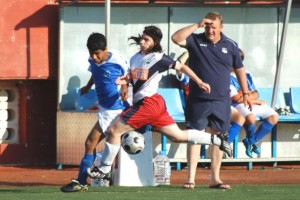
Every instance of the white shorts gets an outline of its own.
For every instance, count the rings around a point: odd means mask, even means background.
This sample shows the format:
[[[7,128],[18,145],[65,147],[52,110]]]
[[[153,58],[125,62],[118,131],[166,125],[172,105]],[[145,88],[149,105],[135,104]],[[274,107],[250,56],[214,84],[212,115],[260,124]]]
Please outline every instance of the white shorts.
[[[117,110],[113,110],[107,109],[101,107],[98,113],[98,118],[99,124],[102,129],[105,136],[108,134],[106,132],[108,127],[109,127],[113,120],[117,118],[119,114],[124,110],[121,109]]]
[[[253,113],[254,113],[256,117],[260,117],[260,118],[264,119],[272,115],[277,114],[275,110],[274,110],[269,106],[267,104],[255,105],[252,106],[252,111],[249,110],[248,107],[249,106],[245,107],[244,104],[238,104],[238,105],[234,107],[237,109],[239,113],[245,117],[250,114]]]
[[[235,112],[239,112],[238,111],[235,107],[231,106],[231,113]]]

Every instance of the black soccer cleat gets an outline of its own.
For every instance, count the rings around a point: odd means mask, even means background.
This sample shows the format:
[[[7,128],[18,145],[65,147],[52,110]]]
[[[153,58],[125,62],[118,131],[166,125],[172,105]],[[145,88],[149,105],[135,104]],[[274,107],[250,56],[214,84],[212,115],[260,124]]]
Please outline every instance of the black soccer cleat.
[[[61,191],[64,192],[84,192],[88,191],[88,186],[86,185],[82,185],[76,180],[72,180],[72,182],[60,188]]]
[[[221,144],[219,148],[226,153],[228,157],[232,157],[232,153],[233,154],[231,146],[228,141],[228,133],[226,132],[222,132],[219,134],[217,134],[217,137],[221,140]]]

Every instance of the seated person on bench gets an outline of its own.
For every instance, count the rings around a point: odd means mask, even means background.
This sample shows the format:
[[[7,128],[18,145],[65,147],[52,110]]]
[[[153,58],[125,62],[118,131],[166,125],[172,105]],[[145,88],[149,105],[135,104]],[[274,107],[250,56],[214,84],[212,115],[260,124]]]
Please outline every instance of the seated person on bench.
[[[246,73],[247,79],[248,89],[249,93],[243,94],[240,87],[236,76],[232,70],[231,77],[231,86],[230,84],[232,102],[232,106],[236,108],[240,114],[244,116],[246,120],[244,126],[246,133],[246,138],[242,140],[246,150],[246,155],[251,158],[253,157],[252,152],[259,154],[261,153],[260,147],[256,144],[261,140],[269,133],[270,133],[273,127],[278,121],[278,114],[269,106],[268,106],[264,100],[258,100],[259,95],[257,90],[254,84],[252,76],[249,72]],[[252,101],[252,110],[250,110],[244,106],[242,99],[242,95],[248,95]],[[256,117],[260,117],[262,120],[261,124],[255,132],[255,127]],[[240,54],[243,61],[244,58],[244,54],[242,50],[240,50]]]

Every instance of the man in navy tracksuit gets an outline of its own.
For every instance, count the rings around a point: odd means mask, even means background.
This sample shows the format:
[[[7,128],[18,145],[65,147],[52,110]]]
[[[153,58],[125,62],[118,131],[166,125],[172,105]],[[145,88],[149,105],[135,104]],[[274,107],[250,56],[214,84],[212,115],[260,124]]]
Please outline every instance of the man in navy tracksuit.
[[[248,97],[248,93],[245,72],[242,61],[239,55],[239,48],[237,43],[227,37],[222,33],[223,23],[222,16],[216,12],[211,12],[206,15],[204,19],[199,22],[186,27],[179,30],[172,35],[173,42],[187,49],[189,54],[189,66],[202,80],[210,85],[211,89],[210,95],[202,89],[197,87],[194,81],[190,80],[190,88],[189,95],[187,99],[186,110],[186,115],[187,127],[192,129],[203,130],[209,127],[211,134],[219,134],[228,131],[230,124],[230,76],[231,68],[233,67],[241,83],[244,98],[243,101],[245,105],[250,104],[251,109],[251,102]],[[210,188],[227,189],[231,189],[230,185],[224,184],[219,175],[223,154],[221,151],[214,146],[211,147],[211,179]],[[197,165],[200,154],[200,145],[188,145],[188,166],[189,170],[187,183],[183,184],[185,189],[193,189],[195,185],[195,178]],[[198,34],[192,33],[201,27],[206,30],[202,33]]]

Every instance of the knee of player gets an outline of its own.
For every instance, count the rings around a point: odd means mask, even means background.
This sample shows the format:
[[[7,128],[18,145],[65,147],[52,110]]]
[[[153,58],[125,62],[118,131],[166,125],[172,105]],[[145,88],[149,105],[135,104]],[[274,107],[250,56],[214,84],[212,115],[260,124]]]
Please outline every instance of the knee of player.
[[[275,114],[274,114],[269,117],[268,118],[269,122],[273,124],[276,124],[278,122],[279,116],[276,112]]]
[[[98,142],[96,141],[90,140],[88,137],[87,140],[85,142],[85,150],[88,151],[92,151],[93,150],[95,145],[94,144]]]
[[[234,123],[235,122],[240,125],[242,126],[245,122],[246,120],[244,116],[240,115],[237,115],[239,116],[235,119]]]
[[[107,137],[109,135],[115,135],[116,133],[116,128],[113,126],[111,126],[107,129],[106,133]]]
[[[246,120],[248,124],[255,124],[256,120],[256,115],[252,113],[246,116]]]
[[[182,142],[182,139],[178,137],[170,137],[169,135],[168,139],[175,143],[179,143]]]
[[[106,132],[108,134],[105,134],[109,137],[119,137],[130,130],[131,130],[133,129],[129,129],[125,126],[119,125],[113,125],[109,127]]]

